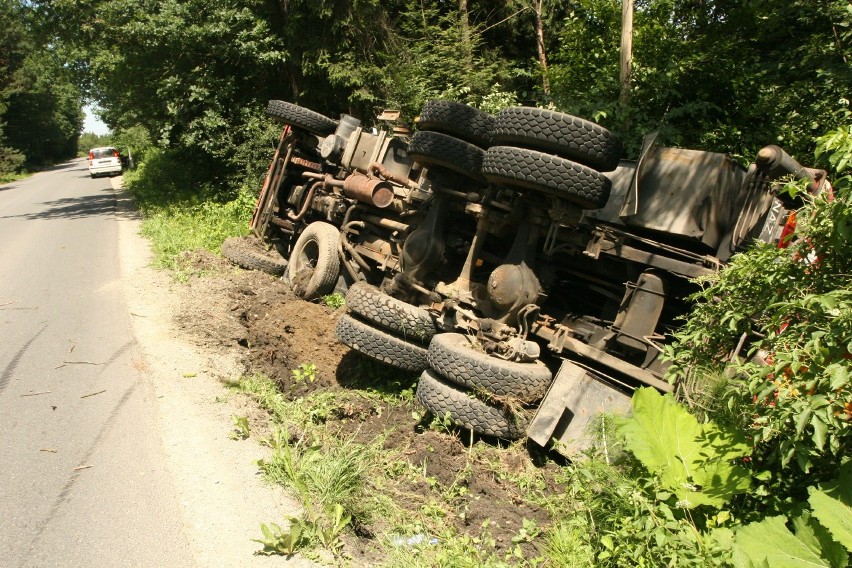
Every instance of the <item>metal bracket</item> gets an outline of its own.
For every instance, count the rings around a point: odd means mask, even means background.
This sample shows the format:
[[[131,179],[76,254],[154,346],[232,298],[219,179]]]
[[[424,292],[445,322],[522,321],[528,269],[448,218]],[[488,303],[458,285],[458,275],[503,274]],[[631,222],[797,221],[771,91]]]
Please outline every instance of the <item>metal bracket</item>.
[[[592,237],[588,243],[583,253],[584,254],[596,260],[599,258],[606,236],[604,232],[597,229],[592,231]]]

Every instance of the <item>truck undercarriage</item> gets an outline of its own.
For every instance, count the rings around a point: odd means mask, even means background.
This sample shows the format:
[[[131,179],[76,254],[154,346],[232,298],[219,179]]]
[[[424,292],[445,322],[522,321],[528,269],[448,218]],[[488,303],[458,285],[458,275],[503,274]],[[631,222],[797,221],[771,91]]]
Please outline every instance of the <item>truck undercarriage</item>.
[[[697,285],[691,280],[717,271],[734,253],[756,241],[782,244],[796,203],[778,196],[778,181],[787,176],[805,180],[814,194],[826,187],[825,172],[804,168],[775,145],[764,148],[747,171],[723,154],[658,146],[649,135],[637,160],[621,160],[621,142],[600,126],[566,114],[514,106],[494,116],[452,101],[429,101],[421,113],[418,130],[413,136],[395,113],[385,113],[387,130],[368,129],[346,114],[337,121],[283,101],[271,101],[267,113],[286,124],[250,224],[254,234],[279,253],[286,279],[298,296],[310,301],[335,290],[346,291],[347,311],[336,325],[338,338],[353,349],[395,367],[421,374],[416,398],[431,411],[481,434],[512,439],[526,436],[543,447],[557,440],[556,448],[569,455],[585,447],[587,425],[596,413],[626,411],[632,390],[644,384],[670,392],[661,355],[671,332],[689,309],[688,297]]]

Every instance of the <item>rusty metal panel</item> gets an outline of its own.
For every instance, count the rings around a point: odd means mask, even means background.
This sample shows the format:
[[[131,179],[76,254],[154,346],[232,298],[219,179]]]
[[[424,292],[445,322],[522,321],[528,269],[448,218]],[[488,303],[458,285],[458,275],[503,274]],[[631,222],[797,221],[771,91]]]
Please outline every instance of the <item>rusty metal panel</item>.
[[[622,225],[619,215],[628,196],[637,166],[637,162],[630,160],[622,160],[614,171],[602,173],[611,181],[611,190],[609,198],[606,204],[603,208],[585,211],[584,218],[598,220],[618,225]]]
[[[638,172],[635,212],[622,210],[621,219],[628,225],[698,241],[713,249],[718,248],[731,223],[735,221],[746,171],[728,156],[723,154],[684,149],[653,146],[642,159]]]
[[[413,163],[407,152],[407,143],[399,138],[392,137],[387,140],[383,155],[379,157],[378,161],[389,171],[400,178],[407,179],[411,170]]]
[[[530,439],[545,448],[552,440],[557,440],[554,449],[568,457],[573,457],[592,445],[595,440],[589,429],[595,417],[600,413],[617,414],[627,414],[631,407],[631,396],[616,389],[569,360],[564,360],[549,390],[531,423],[527,433]]]

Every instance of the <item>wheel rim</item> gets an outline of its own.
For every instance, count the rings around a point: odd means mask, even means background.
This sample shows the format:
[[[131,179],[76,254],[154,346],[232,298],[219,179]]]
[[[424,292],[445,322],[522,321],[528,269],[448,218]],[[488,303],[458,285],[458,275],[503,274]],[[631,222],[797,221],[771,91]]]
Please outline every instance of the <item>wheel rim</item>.
[[[290,284],[292,288],[300,297],[304,297],[314,276],[316,267],[319,257],[319,248],[316,239],[310,239],[303,247],[297,257],[291,260],[293,269],[290,276]]]
[[[305,243],[305,244],[297,258],[295,259],[294,274],[297,275],[305,270],[309,270],[312,272],[316,267],[319,257],[319,249],[317,241],[312,239]]]

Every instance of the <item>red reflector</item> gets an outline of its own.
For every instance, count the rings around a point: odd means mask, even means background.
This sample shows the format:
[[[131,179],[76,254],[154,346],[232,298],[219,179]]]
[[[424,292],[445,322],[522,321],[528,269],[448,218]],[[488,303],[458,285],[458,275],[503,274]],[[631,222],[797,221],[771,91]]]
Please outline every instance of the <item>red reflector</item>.
[[[792,240],[792,237],[796,227],[796,211],[791,211],[782,231],[778,244],[778,248],[787,248]]]

